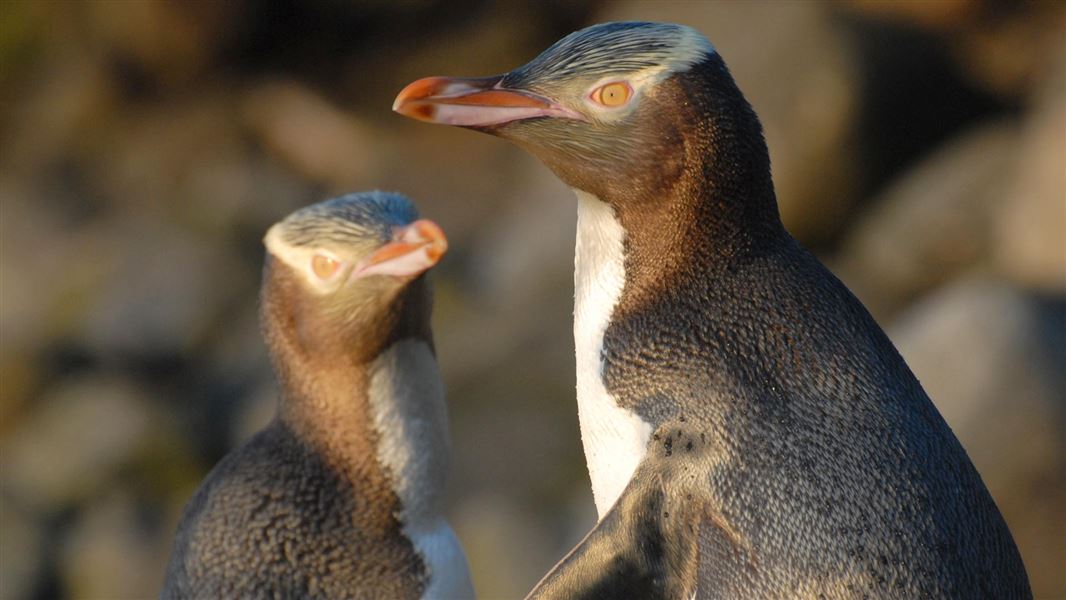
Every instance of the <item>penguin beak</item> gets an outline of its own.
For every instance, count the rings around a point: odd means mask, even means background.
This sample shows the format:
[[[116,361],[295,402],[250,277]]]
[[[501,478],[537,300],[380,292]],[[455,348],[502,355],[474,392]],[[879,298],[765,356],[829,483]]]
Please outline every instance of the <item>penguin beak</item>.
[[[431,220],[420,219],[406,226],[396,228],[391,242],[387,243],[357,265],[352,274],[352,280],[374,275],[387,275],[395,277],[411,277],[419,275],[436,264],[447,250],[447,240],[441,228]]]
[[[431,77],[420,79],[406,86],[397,96],[393,106],[395,112],[420,121],[466,127],[487,127],[515,121],[539,117],[560,117],[585,120],[581,114],[541,96],[522,90],[504,88],[500,84],[504,76],[465,79],[444,77]]]

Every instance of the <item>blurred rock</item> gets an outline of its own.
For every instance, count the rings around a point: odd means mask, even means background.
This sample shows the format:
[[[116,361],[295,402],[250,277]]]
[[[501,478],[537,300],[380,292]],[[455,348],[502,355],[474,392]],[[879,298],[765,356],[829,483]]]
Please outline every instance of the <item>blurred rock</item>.
[[[259,386],[252,392],[241,399],[229,438],[228,443],[231,448],[236,448],[250,439],[253,435],[266,427],[273,419],[277,413],[279,398],[279,392],[275,383],[271,381]]]
[[[453,512],[451,520],[472,567],[472,576],[476,594],[480,598],[522,598],[563,554],[558,554],[549,535],[536,524],[536,517],[503,497],[486,495],[469,498]]]
[[[1062,129],[1062,61],[1053,68],[1056,22],[1062,2],[877,3],[876,10],[921,12],[921,32],[878,36],[892,27],[853,28],[837,4],[761,2],[477,3],[308,3],[254,4],[241,0],[223,5],[0,3],[0,332],[0,595],[155,596],[180,510],[221,452],[243,441],[273,413],[276,391],[255,318],[265,228],[298,206],[352,189],[381,188],[407,192],[447,232],[452,248],[436,271],[434,327],[454,432],[451,501],[482,597],[521,596],[593,522],[574,404],[572,328],[573,195],[522,149],[478,133],[416,123],[389,112],[394,93],[416,77],[437,74],[484,75],[516,67],[580,24],[614,18],[677,20],[699,27],[721,51],[766,124],[784,219],[807,242],[847,240],[859,292],[882,314],[922,302],[899,323],[911,362],[941,361],[920,373],[937,402],[983,384],[953,408],[945,406],[1009,517],[1039,594],[1066,596],[1061,580],[1062,477],[1049,473],[1052,416],[1037,400],[1051,394],[1047,366],[1066,362],[1030,348],[1064,326],[1035,325],[1062,296]],[[929,156],[881,197],[858,231],[849,236],[857,187],[894,176],[899,164]],[[1009,278],[1022,287],[1060,294],[1051,302],[989,282],[957,294],[951,280],[975,273]],[[1007,99],[998,105],[953,78],[958,70]],[[875,37],[886,61],[871,62],[855,32]],[[957,134],[993,110],[1017,118]],[[998,435],[1019,437],[1000,453],[978,450],[973,436],[1000,450]],[[892,135],[865,135],[870,120],[909,142],[898,147]],[[907,110],[917,89],[936,107]],[[1018,406],[1017,416],[990,399],[995,390]],[[949,134],[959,136],[940,149],[929,145]],[[924,60],[941,66],[913,77]]]
[[[33,598],[43,566],[44,534],[42,526],[33,515],[18,509],[8,497],[0,496],[0,558],[0,598],[7,600],[20,600]]]
[[[139,106],[115,122],[98,123],[95,129],[85,132],[68,161],[76,177],[72,183],[86,187],[95,209],[136,214],[210,234],[231,238],[234,225],[246,223],[261,229],[312,198],[311,187],[263,156],[249,141],[241,123],[240,95],[227,87],[213,87],[188,96],[178,96],[151,106]]]
[[[371,186],[380,179],[382,166],[392,158],[392,143],[389,137],[379,134],[367,123],[343,111],[309,88],[291,81],[266,84],[249,92],[245,105],[245,113],[248,124],[270,153],[305,178],[339,192]]]
[[[237,308],[226,317],[225,335],[219,335],[213,342],[204,357],[216,372],[223,373],[251,389],[261,381],[260,385],[273,384],[274,378],[265,343],[262,338],[258,318],[258,287],[245,291],[241,299],[236,300]]]
[[[104,495],[81,511],[60,548],[60,572],[66,591],[74,598],[151,598],[157,595],[161,586],[170,544],[167,536],[147,525],[142,515],[143,509],[130,494],[118,490]]]
[[[71,149],[83,143],[87,131],[108,120],[120,106],[119,95],[100,61],[95,60],[75,45],[69,48],[65,44],[60,48],[52,48],[34,61],[28,77],[11,83],[11,88],[21,93],[18,101],[5,103],[0,113],[0,124],[3,128],[4,143],[0,158],[0,168],[6,176],[18,175],[25,183],[39,176],[39,171],[53,164]],[[58,37],[71,33],[67,29],[52,23],[50,34]]]
[[[870,17],[905,22],[928,28],[947,29],[962,21],[973,18],[979,10],[979,3],[972,0],[940,0],[936,2],[886,2],[882,0],[846,0],[842,2],[853,10],[863,13]]]
[[[491,302],[516,305],[528,301],[534,301],[545,294],[567,293],[556,289],[559,280],[572,282],[574,248],[576,228],[576,198],[573,191],[539,162],[521,161],[519,172],[512,178],[512,190],[505,199],[505,205],[501,214],[493,215],[492,226],[481,229],[473,241],[476,251],[471,254],[469,267],[473,277]]]
[[[188,352],[217,326],[223,308],[246,290],[253,288],[252,282],[259,271],[249,272],[211,241],[156,221],[124,219],[101,224],[97,234],[101,246],[89,251],[99,254],[95,259],[107,265],[106,274],[93,295],[82,299],[86,306],[81,338],[86,346],[103,354],[147,357]]]
[[[812,2],[655,2],[644,0],[607,3],[597,20],[650,20],[689,24],[704,33],[723,57],[745,95],[752,104],[764,125],[782,219],[794,236],[806,243],[817,243],[835,236],[852,204],[858,168],[850,137],[857,114],[859,96],[857,57],[839,28],[833,26],[830,6]]]
[[[57,333],[57,322],[62,296],[80,283],[70,275],[70,256],[74,255],[72,240],[76,236],[69,231],[62,214],[52,205],[36,201],[30,187],[21,181],[0,178],[0,302],[0,380],[0,420],[0,432],[12,423],[7,417],[13,415],[30,400],[30,395],[44,375],[33,358]]]
[[[1008,522],[1025,560],[1036,597],[1060,597],[1066,594],[1066,575],[1056,565],[1066,564],[1066,523],[1061,518],[1061,507],[1066,505],[1066,370],[1066,304],[1059,302],[1048,306],[1004,284],[985,279],[971,279],[955,283],[927,298],[902,315],[888,331],[891,337],[968,452]]]
[[[144,391],[127,381],[98,373],[55,383],[35,404],[33,412],[25,416],[19,427],[0,442],[0,458],[3,466],[0,477],[5,492],[44,514],[67,507],[109,484],[119,468],[129,463],[140,449],[145,447],[157,433],[158,422]]]
[[[999,95],[1011,98],[1025,97],[1054,67],[1054,56],[1062,47],[1063,37],[1066,33],[1066,11],[1060,1],[1043,1],[1010,4],[964,0],[939,0],[935,2],[888,2],[877,0],[847,0],[844,4],[851,10],[867,18],[907,25],[935,33],[949,46],[957,64],[974,81]]]
[[[1025,285],[1051,292],[1066,293],[1066,45],[1063,45],[1059,63],[1061,67],[1053,78],[1046,81],[1032,112],[1025,122],[1022,140],[1018,149],[1018,173],[1006,195],[1006,200],[997,207],[994,229],[997,267],[1009,278]]]
[[[1003,197],[1016,169],[1018,137],[1017,126],[1008,120],[986,124],[951,141],[904,174],[872,202],[873,209],[858,220],[840,246],[835,266],[841,277],[876,317],[883,317],[895,311],[918,295],[963,271],[988,264],[994,241],[992,237],[996,212],[1003,203]]]
[[[18,416],[31,403],[33,390],[37,388],[45,374],[41,370],[33,357],[22,351],[3,347],[0,351],[0,379],[3,383],[0,387],[0,437],[19,425]]]
[[[242,2],[182,3],[148,2],[119,3],[101,2],[88,3],[72,17],[85,29],[93,51],[120,63],[120,68],[135,69],[137,77],[149,78],[166,85],[185,83],[202,73],[217,53],[238,33],[245,19],[238,18]]]

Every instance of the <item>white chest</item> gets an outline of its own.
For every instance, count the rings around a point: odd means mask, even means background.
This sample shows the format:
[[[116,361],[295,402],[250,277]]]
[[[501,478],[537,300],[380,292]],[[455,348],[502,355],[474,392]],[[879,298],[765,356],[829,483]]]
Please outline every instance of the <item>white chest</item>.
[[[396,343],[381,355],[372,367],[369,395],[375,429],[379,435],[378,458],[389,470],[394,480],[396,493],[403,508],[400,516],[406,534],[425,561],[429,576],[429,584],[423,596],[426,600],[440,598],[474,598],[465,555],[457,539],[442,516],[441,503],[449,459],[448,425],[443,387],[435,359],[428,345],[423,341],[405,340]]]
[[[574,326],[579,423],[597,511],[601,519],[622,493],[645,454],[652,427],[632,411],[620,407],[604,386],[602,352],[604,335],[613,311],[621,295],[625,279],[624,252],[624,232],[611,207],[594,196],[575,189],[578,199],[577,238],[575,256],[575,313]]]

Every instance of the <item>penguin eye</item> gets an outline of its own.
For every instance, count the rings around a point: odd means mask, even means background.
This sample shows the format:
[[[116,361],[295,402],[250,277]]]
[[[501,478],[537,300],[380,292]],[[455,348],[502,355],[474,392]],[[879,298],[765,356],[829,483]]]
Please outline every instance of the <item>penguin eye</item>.
[[[593,101],[603,106],[614,108],[624,105],[632,95],[632,89],[626,82],[612,82],[599,87],[592,92],[590,96]]]
[[[340,265],[339,261],[331,257],[320,254],[315,254],[311,261],[311,267],[316,276],[322,279],[327,279],[336,273]]]

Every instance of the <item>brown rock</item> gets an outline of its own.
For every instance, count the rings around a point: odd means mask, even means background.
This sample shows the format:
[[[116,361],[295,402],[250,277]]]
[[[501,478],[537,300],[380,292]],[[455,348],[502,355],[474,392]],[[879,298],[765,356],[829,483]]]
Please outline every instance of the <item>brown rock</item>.
[[[1054,78],[1047,81],[1024,125],[1022,137],[1018,151],[1018,170],[1016,178],[1005,194],[1005,200],[997,207],[994,234],[996,241],[996,263],[998,268],[1014,281],[1049,292],[1066,293],[1066,45],[1059,62],[1063,67]]]
[[[73,598],[151,598],[157,595],[162,581],[169,552],[169,536],[145,527],[141,515],[143,509],[134,497],[125,492],[114,491],[104,495],[84,508],[61,544],[59,569],[65,588]]]

